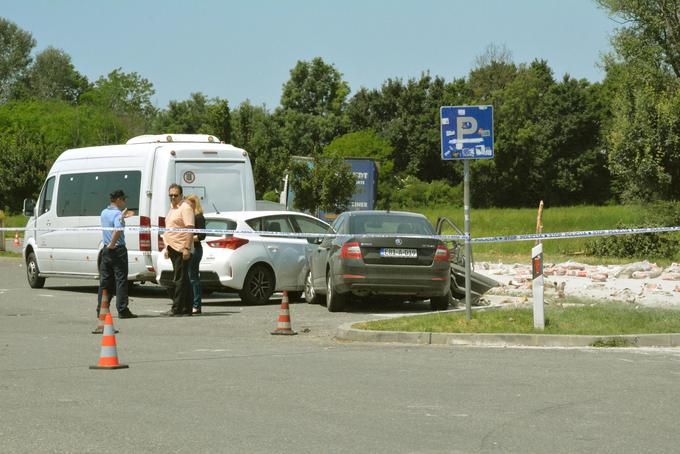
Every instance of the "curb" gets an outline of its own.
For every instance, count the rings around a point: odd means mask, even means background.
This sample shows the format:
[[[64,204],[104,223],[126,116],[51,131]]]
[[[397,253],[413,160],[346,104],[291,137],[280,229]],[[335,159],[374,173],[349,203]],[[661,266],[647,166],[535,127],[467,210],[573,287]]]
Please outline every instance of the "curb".
[[[351,322],[341,325],[336,332],[336,338],[340,340],[365,342],[398,343],[424,345],[498,346],[569,347],[589,347],[598,341],[606,343],[615,340],[620,340],[632,347],[680,347],[680,333],[599,336],[583,335],[512,334],[488,333],[440,333],[418,332],[380,331],[353,329],[352,325],[359,322]]]

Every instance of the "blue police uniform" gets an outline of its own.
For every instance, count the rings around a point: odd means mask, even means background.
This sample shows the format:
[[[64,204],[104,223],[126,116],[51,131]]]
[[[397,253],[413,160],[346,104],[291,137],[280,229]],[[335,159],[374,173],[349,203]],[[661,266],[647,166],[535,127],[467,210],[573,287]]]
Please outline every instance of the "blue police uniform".
[[[116,306],[119,316],[128,314],[128,260],[124,232],[119,236],[114,249],[107,248],[111,242],[114,230],[102,230],[102,237],[104,245],[101,254],[101,260],[99,269],[100,275],[100,283],[97,310],[98,316],[101,305],[101,298],[103,289],[107,290],[110,299],[114,292],[116,296]],[[124,228],[125,222],[122,213],[116,206],[112,204],[103,210],[101,214],[101,225],[105,228]],[[114,281],[115,282],[115,293],[114,291]]]

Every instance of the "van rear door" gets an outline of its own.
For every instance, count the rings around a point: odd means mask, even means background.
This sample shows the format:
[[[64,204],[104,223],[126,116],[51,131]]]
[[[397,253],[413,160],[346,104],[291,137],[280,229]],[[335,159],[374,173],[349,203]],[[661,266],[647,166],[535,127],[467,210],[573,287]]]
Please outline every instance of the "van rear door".
[[[194,194],[199,197],[205,211],[243,211],[247,205],[244,190],[249,187],[246,182],[247,175],[245,171],[246,161],[229,161],[215,160],[213,161],[176,161],[176,181],[182,185],[184,196]]]

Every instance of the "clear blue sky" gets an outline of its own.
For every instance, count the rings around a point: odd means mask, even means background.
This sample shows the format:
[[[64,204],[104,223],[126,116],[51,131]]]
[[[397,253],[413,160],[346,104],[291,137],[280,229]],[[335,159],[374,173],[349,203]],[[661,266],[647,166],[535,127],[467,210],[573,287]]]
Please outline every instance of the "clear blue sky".
[[[529,62],[536,58],[546,59],[558,79],[565,73],[598,82],[605,76],[598,66],[602,53],[610,50],[609,38],[616,24],[590,0],[254,0],[246,1],[192,0],[0,0],[0,15],[32,33],[37,42],[36,52],[52,45],[70,54],[76,69],[92,81],[118,67],[127,72],[137,72],[152,82],[157,92],[153,99],[157,107],[165,108],[169,100],[185,100],[192,91],[227,99],[233,107],[246,99],[272,109],[279,104],[281,90],[296,62],[319,56],[342,72],[353,93],[361,87],[378,88],[386,79],[418,77],[424,70],[449,80],[467,75],[477,57],[491,44],[507,47],[516,63]]]

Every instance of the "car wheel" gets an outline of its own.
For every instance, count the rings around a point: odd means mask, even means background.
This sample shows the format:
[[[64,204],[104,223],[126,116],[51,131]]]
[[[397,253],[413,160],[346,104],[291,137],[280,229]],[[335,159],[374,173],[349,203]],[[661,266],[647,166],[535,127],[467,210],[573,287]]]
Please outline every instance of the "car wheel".
[[[304,296],[307,303],[312,304],[321,304],[323,299],[323,295],[319,295],[315,290],[312,283],[312,275],[310,270],[307,274],[305,279],[305,283]]]
[[[249,271],[245,279],[243,289],[238,293],[245,304],[256,305],[267,303],[274,290],[274,275],[267,267],[260,265],[254,265]]]
[[[449,305],[449,295],[447,292],[447,295],[434,297],[430,297],[430,305],[432,311],[439,311],[446,310]]]
[[[347,299],[347,295],[338,293],[334,287],[332,281],[332,275],[329,270],[329,272],[327,275],[327,289],[326,302],[327,308],[329,312],[337,312],[343,310],[345,304]]]
[[[28,256],[26,266],[28,283],[31,288],[43,288],[45,282],[45,278],[39,276],[39,270],[37,261],[34,253],[32,251]]]

